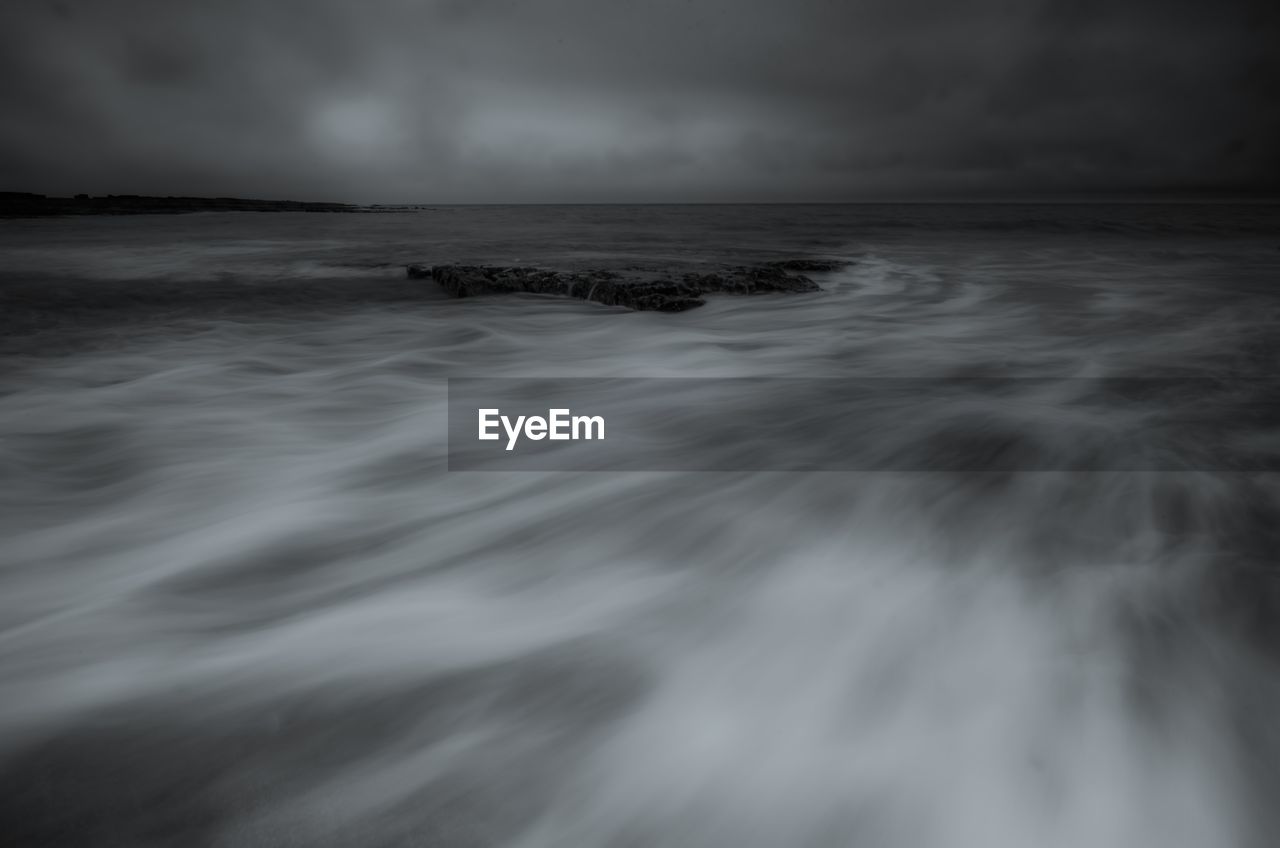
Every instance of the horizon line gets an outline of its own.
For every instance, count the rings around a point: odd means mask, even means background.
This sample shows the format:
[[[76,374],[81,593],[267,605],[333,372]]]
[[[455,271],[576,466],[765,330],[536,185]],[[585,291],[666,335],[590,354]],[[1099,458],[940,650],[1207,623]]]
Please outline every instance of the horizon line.
[[[233,200],[276,203],[331,204],[366,207],[570,206],[839,206],[862,205],[1072,205],[1105,204],[1123,205],[1190,204],[1223,205],[1280,205],[1280,194],[1182,194],[1070,196],[951,197],[876,198],[825,200],[496,200],[393,201],[303,200],[294,198],[256,197],[227,194],[141,194],[137,193],[75,194],[46,194],[32,191],[0,189],[0,196],[34,196],[52,200],[128,198],[149,199]]]

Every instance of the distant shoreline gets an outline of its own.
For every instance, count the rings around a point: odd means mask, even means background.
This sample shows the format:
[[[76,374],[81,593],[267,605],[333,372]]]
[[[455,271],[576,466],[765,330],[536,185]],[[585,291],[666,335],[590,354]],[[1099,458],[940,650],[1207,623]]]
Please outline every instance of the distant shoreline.
[[[562,202],[460,203],[456,202],[368,204],[217,197],[123,195],[56,197],[33,193],[0,191],[0,219],[105,215],[172,214],[239,211],[262,212],[391,213],[404,213],[475,207],[596,207],[607,206],[652,207],[835,206],[1154,206],[1280,206],[1280,197],[1173,197],[1119,198],[935,199],[831,201],[651,202]]]
[[[420,207],[413,205],[380,205],[366,206],[345,203],[250,199],[226,197],[208,198],[203,197],[124,195],[54,197],[26,192],[0,192],[0,218],[29,218],[67,216],[96,215],[173,214],[216,211],[358,213],[399,212],[418,211]]]

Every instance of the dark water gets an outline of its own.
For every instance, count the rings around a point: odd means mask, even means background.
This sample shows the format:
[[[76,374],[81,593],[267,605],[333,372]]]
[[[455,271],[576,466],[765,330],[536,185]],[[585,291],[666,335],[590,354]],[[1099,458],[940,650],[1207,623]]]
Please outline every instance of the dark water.
[[[1280,365],[1280,210],[1275,207],[445,207],[416,215],[202,215],[0,222],[0,575],[0,831],[9,845],[428,846],[857,846],[861,848],[1217,848],[1274,845],[1280,793],[1280,486],[1249,464],[1280,454],[1280,435],[1262,428],[1229,448],[1240,470],[1197,461],[1198,443],[1173,443],[1183,471],[776,473],[445,472],[445,378],[452,376],[886,378],[1029,377],[1025,427],[1061,420],[1121,437],[1207,384],[1228,400],[1196,408],[1227,425],[1268,399],[1254,395]],[[562,266],[743,262],[807,255],[854,259],[816,294],[715,299],[688,314],[656,315],[537,297],[452,301],[402,273],[404,262],[484,261]],[[875,419],[911,443],[986,401],[959,394],[921,420]],[[1107,393],[1115,378],[1168,381],[1143,405]],[[744,433],[726,436],[723,450],[780,451],[787,447]],[[802,438],[814,408],[794,402],[795,433]],[[670,398],[634,396],[636,410],[664,409]]]

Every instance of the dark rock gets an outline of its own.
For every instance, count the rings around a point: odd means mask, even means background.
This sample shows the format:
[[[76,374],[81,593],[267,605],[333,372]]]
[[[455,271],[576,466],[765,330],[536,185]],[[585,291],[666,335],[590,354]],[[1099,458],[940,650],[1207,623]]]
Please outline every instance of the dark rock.
[[[527,293],[567,296],[604,304],[642,310],[679,311],[703,305],[697,290],[684,284],[666,280],[649,281],[627,280],[616,272],[597,270],[562,272],[530,267],[477,266],[453,265],[433,266],[429,271],[419,264],[407,268],[410,277],[432,277],[454,298],[494,294]]]
[[[770,267],[786,271],[803,272],[831,272],[839,270],[852,264],[846,261],[839,260],[800,259],[791,259],[766,263]]]
[[[457,298],[497,294],[528,293],[564,296],[637,310],[684,311],[704,304],[703,295],[710,293],[751,294],[789,292],[793,293],[821,291],[820,287],[808,277],[787,273],[794,266],[817,270],[830,270],[846,264],[812,260],[792,260],[787,263],[734,267],[711,273],[684,273],[679,280],[669,278],[643,279],[607,270],[555,271],[541,268],[467,265],[407,265],[407,276],[416,279],[434,278],[450,296]]]
[[[819,286],[807,277],[790,275],[780,268],[773,265],[752,267],[741,267],[710,274],[687,274],[683,277],[686,283],[693,286],[703,293],[718,292],[737,294],[752,294],[786,292],[811,292],[821,290]]]

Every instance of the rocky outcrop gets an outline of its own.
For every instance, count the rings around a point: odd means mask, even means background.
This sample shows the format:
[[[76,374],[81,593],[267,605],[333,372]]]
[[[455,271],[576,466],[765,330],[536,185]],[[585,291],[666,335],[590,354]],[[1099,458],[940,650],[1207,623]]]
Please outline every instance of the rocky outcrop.
[[[451,297],[522,293],[551,294],[633,309],[677,312],[704,305],[703,295],[710,293],[752,294],[819,291],[820,287],[811,279],[793,271],[823,272],[835,270],[847,263],[822,260],[788,260],[760,265],[725,268],[712,272],[688,272],[647,278],[606,270],[558,271],[540,268],[469,265],[411,265],[406,268],[409,278],[435,279]]]
[[[430,267],[415,265],[408,268],[409,277],[434,278],[451,297],[470,297],[493,294],[530,293],[566,296],[640,310],[679,311],[701,305],[697,290],[678,282],[666,280],[648,281],[632,281],[615,272],[599,270],[575,272],[562,272],[530,267],[447,265]]]
[[[765,263],[767,267],[777,268],[784,271],[805,272],[833,272],[847,266],[848,262],[841,260],[807,259],[790,259]]]

